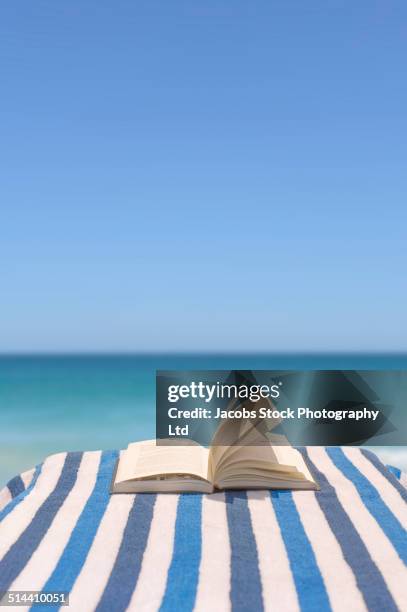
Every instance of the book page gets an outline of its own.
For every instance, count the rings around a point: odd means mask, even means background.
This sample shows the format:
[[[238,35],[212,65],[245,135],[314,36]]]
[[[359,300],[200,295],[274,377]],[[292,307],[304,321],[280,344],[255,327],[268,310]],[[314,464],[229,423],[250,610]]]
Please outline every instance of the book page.
[[[212,475],[217,471],[230,454],[234,453],[237,449],[246,444],[246,439],[250,436],[248,443],[262,443],[264,439],[260,439],[258,433],[252,423],[248,420],[235,420],[231,419],[220,423],[213,437],[210,448],[210,455],[209,459]]]
[[[138,478],[154,477],[160,475],[183,474],[191,474],[200,478],[208,479],[208,460],[209,450],[196,444],[180,445],[165,445],[156,446],[156,440],[131,443],[121,456],[116,476],[116,482]]]
[[[226,469],[228,472],[232,466],[237,464],[240,470],[245,463],[253,466],[256,464],[264,466],[265,463],[270,470],[285,471],[292,470],[285,465],[281,465],[272,447],[270,446],[234,446],[228,448],[217,463],[214,471],[218,479]]]
[[[304,479],[315,482],[305,463],[300,452],[289,446],[261,446],[257,447],[253,446],[237,446],[229,448],[223,455],[214,470],[214,476],[213,480],[216,484],[226,478],[229,480],[233,476],[239,479],[254,477],[256,473],[265,477],[268,472],[270,478],[276,479],[299,480]]]
[[[298,471],[304,474],[307,479],[313,482],[315,482],[314,478],[310,472],[300,452],[294,448],[289,446],[275,446],[273,448],[277,458],[279,462],[290,465],[295,466]]]
[[[279,463],[271,449],[274,444],[289,444],[285,436],[271,433],[272,427],[274,420],[266,419],[260,419],[256,421],[247,419],[242,419],[235,422],[231,420],[222,421],[214,434],[210,450],[210,464],[213,473],[222,468],[222,466],[228,462],[229,458],[237,452],[240,448],[241,452],[245,447],[253,449],[256,447],[270,449],[259,453],[267,454],[268,460]],[[252,453],[255,457],[258,453],[254,449]]]

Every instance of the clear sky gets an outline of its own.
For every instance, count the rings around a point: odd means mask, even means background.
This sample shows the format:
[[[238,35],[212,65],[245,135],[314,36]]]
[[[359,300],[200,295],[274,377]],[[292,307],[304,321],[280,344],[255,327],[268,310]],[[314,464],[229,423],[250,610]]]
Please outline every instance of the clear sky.
[[[0,19],[1,94],[0,163],[0,351],[154,350],[407,350],[406,119],[407,4],[403,1],[189,1],[15,0],[2,3]]]

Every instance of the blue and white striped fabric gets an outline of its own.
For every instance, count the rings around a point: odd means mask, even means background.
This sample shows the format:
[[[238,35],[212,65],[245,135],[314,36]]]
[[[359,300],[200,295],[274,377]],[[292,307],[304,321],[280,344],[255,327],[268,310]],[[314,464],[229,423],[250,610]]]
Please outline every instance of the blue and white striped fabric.
[[[406,489],[397,477],[406,477],[388,469],[370,452],[353,448],[328,448],[315,447],[301,450],[322,487],[319,492],[259,491],[217,493],[213,495],[169,494],[109,495],[109,487],[117,455],[115,451],[59,454],[48,457],[42,465],[14,479],[0,493],[0,590],[70,591],[70,609],[76,612],[147,611],[190,611],[209,612],[270,610],[274,612],[371,610],[376,611],[407,610],[407,535]]]

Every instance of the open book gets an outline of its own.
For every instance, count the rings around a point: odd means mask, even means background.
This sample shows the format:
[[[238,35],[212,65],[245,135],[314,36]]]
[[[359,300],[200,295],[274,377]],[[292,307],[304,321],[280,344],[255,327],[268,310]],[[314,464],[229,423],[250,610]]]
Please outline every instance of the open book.
[[[160,443],[155,440],[132,443],[121,454],[112,483],[111,493],[158,492],[196,492],[209,493],[219,489],[297,489],[314,490],[319,488],[304,461],[300,452],[291,447],[279,434],[269,435],[267,441],[259,440],[259,430],[250,423],[239,427],[239,436],[233,430],[235,426],[225,423],[219,427],[209,449],[190,440]],[[235,441],[230,445],[231,438]]]

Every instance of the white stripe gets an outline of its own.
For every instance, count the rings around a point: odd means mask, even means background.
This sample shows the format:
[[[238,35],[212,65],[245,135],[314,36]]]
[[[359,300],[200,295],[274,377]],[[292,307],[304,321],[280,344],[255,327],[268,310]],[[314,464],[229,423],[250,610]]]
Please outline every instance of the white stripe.
[[[23,482],[25,489],[29,486],[32,480],[35,470],[36,469],[31,469],[21,474],[21,478]]]
[[[400,482],[406,489],[407,487],[407,472],[402,472],[400,478]]]
[[[31,522],[39,508],[56,486],[65,462],[66,452],[48,457],[45,461],[41,473],[34,488],[29,495],[24,498],[4,519],[0,524],[0,559],[4,556],[11,546]]]
[[[266,611],[295,612],[299,610],[298,598],[285,546],[268,491],[248,491],[247,496],[252,525],[258,552],[260,573],[262,586],[264,605]]]
[[[343,452],[354,465],[369,481],[378,491],[383,501],[402,525],[407,530],[407,519],[406,504],[396,489],[362,453],[359,449],[343,448]]]
[[[195,612],[205,612],[209,610],[216,612],[221,612],[229,610],[231,606],[230,597],[230,573],[231,553],[228,528],[225,496],[223,492],[209,495],[204,495],[202,501],[202,550],[196,601],[195,606]]]
[[[10,587],[11,590],[27,590],[29,584],[29,590],[41,590],[55,568],[62,554],[80,515],[94,487],[101,456],[101,451],[84,452],[80,465],[76,481],[52,522],[49,528],[28,562],[22,571]]]
[[[175,528],[178,500],[179,496],[174,494],[163,494],[157,496],[150,530],[137,584],[127,611],[148,612],[159,609],[165,592],[166,584],[173,551]]]
[[[295,491],[292,496],[299,514],[302,524],[314,551],[317,563],[325,584],[332,609],[338,612],[349,609],[353,612],[366,611],[366,606],[357,585],[353,572],[344,558],[340,545],[331,530],[323,512],[318,504],[315,493],[304,491]]]
[[[381,573],[397,605],[402,609],[405,604],[405,593],[406,571],[402,561],[380,527],[367,509],[360,497],[356,488],[350,480],[346,478],[338,468],[333,463],[324,449],[320,447],[309,447],[308,451],[311,459],[320,471],[324,473],[329,482],[335,489],[340,503],[354,525],[376,565]]]
[[[10,491],[6,485],[0,492],[0,512],[4,509],[7,504],[12,500],[12,497]]]
[[[131,508],[134,502],[134,495],[117,494],[111,496],[89,552],[81,571],[70,593],[70,605],[75,612],[88,612],[95,609],[102,595],[110,575],[118,553]]]

